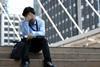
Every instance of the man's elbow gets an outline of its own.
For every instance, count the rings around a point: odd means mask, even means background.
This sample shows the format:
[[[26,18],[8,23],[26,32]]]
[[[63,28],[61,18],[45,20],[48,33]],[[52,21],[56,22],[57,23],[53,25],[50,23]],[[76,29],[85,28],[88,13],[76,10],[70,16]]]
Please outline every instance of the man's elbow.
[[[45,36],[45,32],[42,32],[41,36]]]
[[[45,31],[41,31],[40,36],[45,36]]]

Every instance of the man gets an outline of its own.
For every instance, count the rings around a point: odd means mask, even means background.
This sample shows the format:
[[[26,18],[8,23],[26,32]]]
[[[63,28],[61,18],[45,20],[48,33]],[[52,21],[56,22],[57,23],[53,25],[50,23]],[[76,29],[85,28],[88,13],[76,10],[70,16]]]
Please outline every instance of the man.
[[[20,28],[22,32],[22,36],[25,37],[21,40],[25,42],[25,45],[23,49],[21,61],[21,66],[24,67],[29,67],[30,60],[29,59],[28,55],[29,51],[36,53],[37,53],[42,50],[44,58],[44,62],[43,60],[44,64],[44,67],[55,67],[52,63],[52,61],[50,55],[49,47],[46,39],[45,38],[45,22],[40,18],[35,16],[35,13],[34,8],[30,7],[26,7],[23,12],[22,14],[25,18],[25,19],[22,23],[21,21]]]

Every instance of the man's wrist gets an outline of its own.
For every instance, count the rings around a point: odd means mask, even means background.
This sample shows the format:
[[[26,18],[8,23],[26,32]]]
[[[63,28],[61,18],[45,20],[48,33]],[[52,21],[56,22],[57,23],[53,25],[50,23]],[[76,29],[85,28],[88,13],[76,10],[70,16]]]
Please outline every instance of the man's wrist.
[[[28,38],[28,35],[25,35],[24,38]]]

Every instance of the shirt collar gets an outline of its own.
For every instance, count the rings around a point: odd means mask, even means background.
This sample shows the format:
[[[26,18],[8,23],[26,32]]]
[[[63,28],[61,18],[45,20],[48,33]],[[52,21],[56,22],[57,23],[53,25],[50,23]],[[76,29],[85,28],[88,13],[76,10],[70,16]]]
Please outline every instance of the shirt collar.
[[[30,23],[32,25],[36,25],[36,20]]]
[[[36,24],[36,20],[35,19],[34,24]]]

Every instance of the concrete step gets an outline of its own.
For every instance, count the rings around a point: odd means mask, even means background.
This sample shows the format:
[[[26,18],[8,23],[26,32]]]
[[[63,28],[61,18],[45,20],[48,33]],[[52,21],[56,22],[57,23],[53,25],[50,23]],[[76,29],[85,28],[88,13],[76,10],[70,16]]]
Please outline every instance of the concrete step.
[[[57,67],[100,67],[100,59],[97,60],[93,59],[90,60],[86,59],[88,60],[80,59],[73,59],[75,60],[71,59],[53,59],[53,63],[56,64]],[[0,59],[0,67],[20,67],[20,61],[15,61],[12,59]],[[43,63],[41,59],[31,59],[30,67],[43,67]]]
[[[52,47],[51,49],[50,47],[50,52],[53,53],[78,53],[76,54],[81,53],[88,53],[86,54],[91,53],[100,53],[100,48],[86,47]],[[11,51],[13,47],[0,47],[0,52],[4,51],[7,52],[11,52]]]
[[[88,48],[76,47],[78,48],[74,47],[76,48],[72,47],[66,47],[68,48],[62,47],[55,47],[57,48],[52,47],[54,48],[50,48],[51,56],[53,59],[100,59],[100,48]],[[0,47],[0,58],[2,58],[9,59],[12,48],[13,47]],[[43,57],[42,53],[40,53],[36,55],[35,55],[31,53],[30,56],[30,58],[34,59],[38,59],[43,58]]]
[[[100,53],[87,53],[89,54],[85,53],[77,53],[79,54],[75,53],[51,53],[51,57],[54,59],[100,59]],[[30,58],[35,59],[39,59],[43,58],[43,57],[42,53],[36,54],[31,53],[29,54]],[[4,52],[0,52],[0,56],[1,60],[2,58],[9,59],[10,57],[10,52],[6,52],[2,51]]]
[[[54,48],[50,48],[51,55],[53,60],[53,63],[57,65],[57,67],[100,67],[100,48],[88,48],[76,47],[78,48],[74,47],[66,47],[68,48],[62,47],[58,47]],[[13,47],[0,47],[0,67],[20,67],[20,61],[16,61],[13,59],[9,59],[9,56],[11,52],[12,48]],[[30,54],[31,61],[30,66],[31,67],[43,67],[43,58],[42,53],[38,53],[40,54],[34,55]]]

